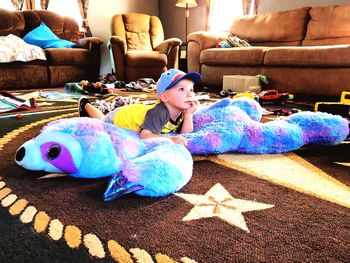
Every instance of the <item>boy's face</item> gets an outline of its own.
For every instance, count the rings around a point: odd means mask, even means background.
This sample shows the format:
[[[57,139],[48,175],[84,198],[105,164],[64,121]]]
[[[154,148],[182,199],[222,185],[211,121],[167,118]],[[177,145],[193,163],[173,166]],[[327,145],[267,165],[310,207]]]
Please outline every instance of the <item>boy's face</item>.
[[[191,107],[192,105],[192,101],[194,98],[194,96],[193,81],[188,79],[183,79],[174,86],[163,93],[161,94],[160,99],[165,103],[167,103],[181,110],[185,110]]]

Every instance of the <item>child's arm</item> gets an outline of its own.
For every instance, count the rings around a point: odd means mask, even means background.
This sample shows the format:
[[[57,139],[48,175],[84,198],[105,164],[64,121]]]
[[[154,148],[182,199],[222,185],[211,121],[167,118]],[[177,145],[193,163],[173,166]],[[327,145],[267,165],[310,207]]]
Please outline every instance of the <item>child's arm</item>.
[[[142,130],[140,133],[140,138],[143,139],[152,138],[161,137],[171,139],[174,143],[181,144],[185,146],[187,145],[187,139],[181,136],[169,136],[160,134],[156,134],[146,129],[142,129]]]
[[[192,104],[192,106],[188,109],[184,111],[184,117],[182,127],[180,133],[192,133],[193,131],[193,114],[198,108],[200,104],[198,100],[193,99]]]

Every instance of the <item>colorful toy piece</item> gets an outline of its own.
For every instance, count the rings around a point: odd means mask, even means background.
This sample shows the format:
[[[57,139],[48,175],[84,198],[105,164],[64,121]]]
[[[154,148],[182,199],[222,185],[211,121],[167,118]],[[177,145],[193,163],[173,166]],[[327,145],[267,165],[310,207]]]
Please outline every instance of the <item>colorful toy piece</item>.
[[[294,114],[282,120],[261,123],[262,107],[254,100],[243,97],[236,99],[224,99],[197,111],[194,116],[194,132],[189,134],[183,134],[188,140],[187,148],[166,138],[156,138],[141,140],[137,133],[119,128],[96,119],[82,118],[62,119],[51,123],[44,127],[39,135],[23,144],[18,150],[15,158],[18,165],[30,170],[42,170],[54,173],[66,173],[74,177],[85,178],[111,177],[104,195],[104,200],[110,200],[131,192],[145,196],[163,196],[178,191],[190,180],[192,173],[192,161],[191,154],[215,154],[229,152],[235,152],[255,154],[288,152],[299,148],[306,144],[331,145],[338,144],[346,138],[349,132],[348,122],[341,117],[325,113],[303,112]]]
[[[282,105],[286,104],[286,102],[289,98],[289,93],[280,93],[276,90],[272,89],[273,90],[265,90],[258,94],[259,102],[262,103],[266,103],[270,102]]]
[[[343,91],[341,95],[340,102],[341,103],[345,104],[350,105],[350,92],[344,91]]]
[[[349,117],[350,115],[350,92],[343,91],[341,95],[340,102],[316,102],[314,108],[315,112],[319,111],[323,112],[327,112],[333,114],[339,115],[345,117]]]

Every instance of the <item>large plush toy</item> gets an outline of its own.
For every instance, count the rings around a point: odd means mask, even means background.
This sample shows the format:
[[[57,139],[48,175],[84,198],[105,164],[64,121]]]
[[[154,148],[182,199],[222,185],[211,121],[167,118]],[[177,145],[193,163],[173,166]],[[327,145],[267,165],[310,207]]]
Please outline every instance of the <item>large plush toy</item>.
[[[110,200],[131,192],[144,196],[164,196],[177,191],[187,184],[191,177],[193,163],[191,154],[214,154],[228,152],[235,152],[256,154],[269,153],[280,153],[295,150],[306,144],[331,145],[338,144],[346,138],[349,132],[348,122],[339,116],[323,113],[303,112],[292,115],[282,120],[278,120],[265,123],[260,122],[262,109],[259,104],[253,100],[247,98],[225,99],[203,108],[196,112],[194,116],[194,132],[183,135],[189,139],[187,147],[177,144],[166,138],[156,138],[141,140],[136,132],[124,130],[96,119],[88,118],[79,118],[63,119],[52,122],[43,128],[39,135],[23,144],[18,150],[15,158],[18,165],[30,170],[42,170],[52,173],[65,173],[77,178],[88,178],[111,177],[104,195],[104,200]]]

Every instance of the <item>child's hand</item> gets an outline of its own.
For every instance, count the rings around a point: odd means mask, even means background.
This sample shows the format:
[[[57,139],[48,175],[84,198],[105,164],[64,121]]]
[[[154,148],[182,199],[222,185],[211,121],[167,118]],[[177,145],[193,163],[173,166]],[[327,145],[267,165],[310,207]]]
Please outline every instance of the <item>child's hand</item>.
[[[186,137],[180,136],[173,136],[169,137],[174,143],[181,144],[185,146],[187,146],[188,139],[184,138]]]
[[[191,107],[184,111],[186,112],[183,113],[188,114],[192,114],[197,111],[200,105],[200,102],[194,98],[193,98],[191,102]]]

